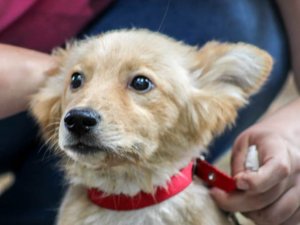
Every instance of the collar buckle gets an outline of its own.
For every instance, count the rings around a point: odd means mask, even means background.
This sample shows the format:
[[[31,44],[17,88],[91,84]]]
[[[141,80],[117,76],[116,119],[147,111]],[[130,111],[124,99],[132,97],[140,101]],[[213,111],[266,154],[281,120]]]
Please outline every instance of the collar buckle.
[[[194,168],[194,174],[196,175],[202,180],[210,187],[217,187],[229,193],[234,191],[237,190],[236,184],[234,179],[210,164],[206,161],[204,156],[200,156],[200,158],[196,159],[196,162]]]

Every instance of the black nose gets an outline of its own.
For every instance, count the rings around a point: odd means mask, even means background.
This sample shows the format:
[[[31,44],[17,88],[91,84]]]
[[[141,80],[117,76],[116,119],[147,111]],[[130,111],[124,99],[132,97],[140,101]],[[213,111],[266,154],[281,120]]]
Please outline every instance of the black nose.
[[[100,116],[95,110],[88,108],[76,108],[78,109],[73,109],[68,112],[65,117],[64,120],[65,125],[68,130],[75,134],[80,135],[87,133],[94,128],[95,128],[100,121]]]

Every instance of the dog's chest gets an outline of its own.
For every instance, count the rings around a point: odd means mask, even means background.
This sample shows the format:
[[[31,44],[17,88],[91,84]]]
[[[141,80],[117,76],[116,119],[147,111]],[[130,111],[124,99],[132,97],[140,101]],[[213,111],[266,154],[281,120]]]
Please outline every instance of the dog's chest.
[[[156,205],[138,210],[122,211],[106,210],[94,205],[87,197],[85,189],[80,187],[71,187],[68,192],[61,207],[58,219],[58,225],[139,225],[173,225],[177,224],[184,225],[225,225],[229,224],[226,217],[218,209],[209,197],[206,189],[200,185],[196,185],[193,183],[184,191],[168,200]]]

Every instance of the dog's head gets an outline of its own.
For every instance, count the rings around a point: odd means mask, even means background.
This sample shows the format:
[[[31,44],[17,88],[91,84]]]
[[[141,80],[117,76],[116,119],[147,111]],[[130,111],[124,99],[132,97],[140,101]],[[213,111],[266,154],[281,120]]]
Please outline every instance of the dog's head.
[[[60,50],[57,55],[60,59],[59,73],[49,78],[45,86],[34,96],[31,104],[33,113],[41,126],[44,136],[60,149],[64,154],[75,162],[93,169],[97,168],[130,165],[146,166],[172,163],[184,160],[185,163],[198,153],[199,148],[207,146],[214,136],[222,132],[227,125],[234,122],[238,109],[247,103],[247,98],[258,90],[270,72],[272,65],[272,59],[267,53],[255,47],[243,43],[233,44],[212,42],[199,49],[189,46],[160,34],[142,30],[122,30],[112,32],[71,44],[66,50]]]

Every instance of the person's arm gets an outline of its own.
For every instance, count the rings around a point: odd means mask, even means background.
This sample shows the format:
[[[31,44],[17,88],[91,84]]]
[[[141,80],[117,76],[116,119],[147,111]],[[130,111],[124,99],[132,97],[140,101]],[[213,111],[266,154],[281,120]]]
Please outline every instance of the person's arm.
[[[277,3],[279,7],[281,13],[283,17],[284,22],[288,35],[290,45],[290,49],[292,57],[292,66],[296,84],[297,84],[298,90],[300,90],[300,1],[298,0],[277,0]]]
[[[253,220],[255,224],[290,225],[300,225],[300,115],[300,97],[298,99],[282,108],[246,130],[238,136],[233,147],[232,158],[232,173],[237,183],[238,187],[241,191],[229,194],[217,189],[212,189],[212,195],[221,208],[230,211],[240,211]],[[295,81],[300,91],[300,0],[277,0],[285,22],[287,31],[289,36],[292,59],[293,72],[295,76]],[[244,164],[248,147],[252,145],[256,145],[259,153],[260,167],[257,172],[245,171]]]
[[[35,51],[3,44],[0,44],[0,119],[7,117],[22,111],[26,110],[30,95],[37,91],[40,86],[43,82],[45,78],[45,72],[54,66],[54,59],[50,55]]]

